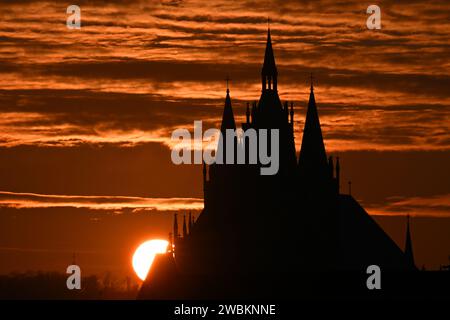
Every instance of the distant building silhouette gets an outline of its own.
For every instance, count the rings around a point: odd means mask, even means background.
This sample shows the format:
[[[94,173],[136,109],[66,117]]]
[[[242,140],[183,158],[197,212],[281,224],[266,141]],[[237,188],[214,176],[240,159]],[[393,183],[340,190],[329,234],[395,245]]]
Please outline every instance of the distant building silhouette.
[[[271,176],[260,175],[261,163],[248,164],[248,145],[235,139],[234,148],[246,148],[246,164],[221,164],[203,165],[204,210],[194,223],[189,217],[189,233],[183,217],[183,237],[178,236],[178,224],[176,214],[173,229],[174,254],[157,256],[150,278],[143,285],[139,298],[196,297],[237,297],[278,296],[303,283],[307,272],[364,272],[369,265],[377,264],[383,270],[415,270],[408,221],[406,253],[402,251],[378,225],[352,196],[340,193],[340,175],[341,165],[339,158],[327,157],[316,102],[312,78],[300,153],[297,161],[294,137],[294,107],[292,102],[281,102],[278,92],[278,74],[269,28],[261,77],[261,95],[259,102],[247,103],[246,120],[241,126],[244,132],[250,129],[278,129],[280,134],[279,153],[280,164],[278,174]],[[225,160],[227,154],[225,129],[236,129],[230,91],[227,87],[221,126],[222,137],[219,142]],[[169,276],[162,270],[158,270],[158,265],[170,268],[173,276]],[[154,280],[157,274],[169,281]]]
[[[447,265],[441,265],[440,268],[441,271],[450,271],[450,262],[449,264]],[[449,263],[450,261],[450,256],[448,257]]]

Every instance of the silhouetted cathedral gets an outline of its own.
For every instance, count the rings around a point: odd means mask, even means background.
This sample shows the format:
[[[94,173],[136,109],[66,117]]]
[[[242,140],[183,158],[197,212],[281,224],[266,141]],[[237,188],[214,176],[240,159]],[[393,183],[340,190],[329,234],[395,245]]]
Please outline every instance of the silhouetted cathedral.
[[[279,172],[274,175],[260,175],[260,169],[264,164],[221,164],[203,165],[204,210],[197,219],[183,217],[183,233],[179,234],[177,217],[174,222],[173,238],[170,253],[157,257],[141,292],[140,298],[253,297],[278,297],[304,283],[304,278],[312,272],[364,272],[369,265],[378,265],[383,270],[415,270],[408,221],[406,255],[386,234],[352,196],[340,193],[340,158],[327,157],[320,124],[312,80],[301,146],[297,160],[294,137],[294,107],[292,102],[281,102],[278,92],[278,74],[269,28],[261,77],[261,96],[258,102],[247,104],[246,121],[241,126],[244,132],[251,129],[279,129]],[[223,159],[227,156],[225,129],[236,129],[230,91],[227,87],[221,127],[223,137],[218,144],[223,146]],[[244,145],[236,140],[234,144],[233,156]]]

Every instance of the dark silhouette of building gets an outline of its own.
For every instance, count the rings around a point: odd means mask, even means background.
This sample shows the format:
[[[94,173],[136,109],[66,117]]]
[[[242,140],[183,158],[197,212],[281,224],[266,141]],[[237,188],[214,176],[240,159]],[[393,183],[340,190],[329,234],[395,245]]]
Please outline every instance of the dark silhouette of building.
[[[447,265],[441,265],[440,267],[440,271],[450,271],[450,262],[449,264]],[[450,261],[450,256],[448,257],[449,263]]]
[[[297,160],[294,137],[294,107],[292,102],[281,102],[278,92],[278,74],[269,28],[263,66],[261,72],[261,95],[259,102],[247,103],[246,120],[242,125],[243,133],[249,133],[251,129],[279,130],[279,172],[274,175],[260,175],[260,168],[268,165],[259,162],[251,164],[249,160],[249,136],[234,141],[232,151],[226,148],[225,129],[236,129],[230,91],[227,85],[221,128],[223,136],[220,140],[218,155],[236,157],[237,148],[245,148],[245,164],[221,164],[203,165],[204,209],[195,222],[189,218],[189,230],[183,218],[183,237],[179,236],[177,218],[175,214],[173,238],[174,249],[167,254],[158,256],[152,269],[152,276],[143,284],[140,298],[176,298],[269,297],[292,296],[291,291],[308,283],[320,287],[319,283],[311,280],[310,274],[328,275],[337,272],[350,272],[365,274],[367,267],[374,264],[385,270],[415,270],[408,222],[406,253],[401,250],[351,195],[340,194],[340,160],[326,155],[312,79],[300,152]],[[170,267],[171,276],[159,269],[158,265]],[[163,274],[160,280],[153,280],[158,273]],[[273,146],[269,145],[268,150],[272,153]],[[256,138],[259,142],[261,137],[257,134]],[[163,278],[169,280],[161,284]]]

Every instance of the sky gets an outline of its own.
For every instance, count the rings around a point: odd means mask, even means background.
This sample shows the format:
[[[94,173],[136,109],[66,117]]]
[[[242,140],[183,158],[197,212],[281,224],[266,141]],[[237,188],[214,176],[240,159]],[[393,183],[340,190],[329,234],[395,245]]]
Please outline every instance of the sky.
[[[143,239],[166,236],[169,231],[173,212],[199,211],[202,207],[202,182],[200,166],[176,166],[170,162],[171,132],[178,128],[192,129],[195,120],[203,120],[205,127],[218,127],[224,102],[227,76],[231,77],[230,88],[234,111],[238,124],[244,121],[246,103],[258,100],[260,92],[260,73],[266,40],[268,16],[279,75],[278,88],[281,99],[294,102],[296,143],[299,150],[309,92],[310,72],[314,75],[315,92],[327,153],[341,158],[343,192],[348,192],[347,181],[352,181],[352,193],[402,247],[404,243],[404,215],[410,214],[418,264],[435,268],[447,262],[450,251],[450,94],[450,3],[446,1],[375,1],[381,9],[381,30],[369,30],[366,26],[368,2],[331,0],[235,1],[226,0],[76,1],[81,10],[81,30],[68,29],[66,25],[68,3],[61,1],[19,1],[0,2],[0,255],[5,262],[0,267],[0,274],[17,270],[50,269],[63,270],[75,251],[93,273],[117,268],[129,273],[129,254]]]

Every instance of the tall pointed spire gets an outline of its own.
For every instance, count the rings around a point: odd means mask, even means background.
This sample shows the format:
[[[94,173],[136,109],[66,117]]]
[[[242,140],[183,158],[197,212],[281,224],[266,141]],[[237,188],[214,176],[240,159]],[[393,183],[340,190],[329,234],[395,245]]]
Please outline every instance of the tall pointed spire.
[[[408,214],[407,219],[406,239],[405,244],[405,254],[407,261],[407,262],[411,267],[415,267],[414,257],[413,253],[413,249],[412,244],[410,232],[410,217]]]
[[[327,176],[328,166],[321,128],[315,100],[313,83],[311,78],[311,83],[310,94],[305,122],[299,159],[299,168],[302,175],[306,178],[311,178],[314,180],[320,179]]]
[[[266,46],[265,53],[264,61],[261,74],[262,80],[262,91],[271,90],[277,91],[277,76],[278,74],[273,51],[271,38],[270,27],[268,29]]]

